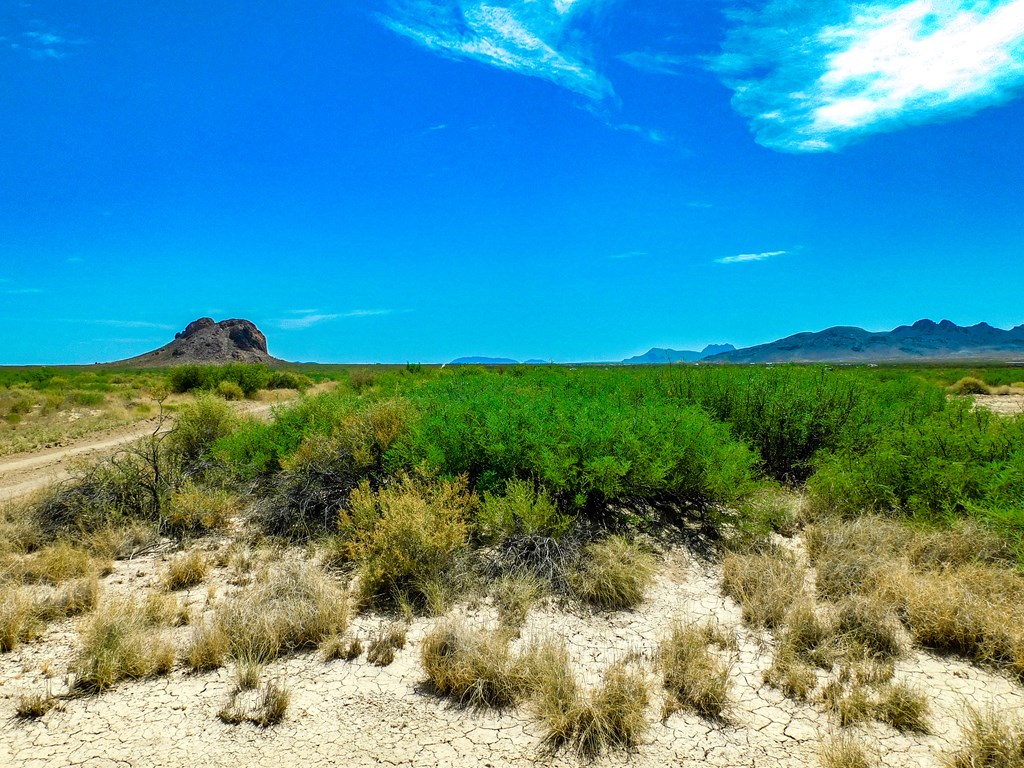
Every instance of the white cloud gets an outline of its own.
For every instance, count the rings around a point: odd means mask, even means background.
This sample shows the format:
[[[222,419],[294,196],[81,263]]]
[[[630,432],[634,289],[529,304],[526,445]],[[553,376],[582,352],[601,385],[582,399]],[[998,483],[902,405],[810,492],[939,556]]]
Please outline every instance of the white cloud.
[[[788,252],[779,250],[781,251],[773,251],[757,253],[740,254],[716,259],[714,263],[725,264],[729,264],[762,261],[774,257],[786,254]]]
[[[357,318],[389,315],[395,312],[390,309],[357,309],[342,313],[322,313],[316,310],[289,310],[288,314],[299,315],[279,320],[275,323],[277,327],[283,330],[299,330],[330,321],[347,318]]]
[[[9,289],[4,291],[5,294],[10,295],[27,295],[38,294],[42,293],[42,289],[36,288],[22,288],[18,289]]]
[[[1024,0],[879,0],[855,4],[847,0],[830,0],[810,5],[781,0],[771,0],[760,12],[735,14],[735,24],[713,65],[734,91],[733,106],[748,118],[760,144],[780,150],[799,152],[832,151],[869,134],[897,130],[905,126],[954,119],[1012,99],[1024,91]]]
[[[677,55],[662,52],[634,51],[618,55],[617,58],[624,63],[642,72],[653,74],[676,75],[694,63],[689,58]]]
[[[610,83],[594,69],[581,45],[575,26],[584,9],[600,4],[603,0],[444,0],[393,0],[390,10],[378,17],[389,28],[440,54],[454,58],[474,60],[499,68],[546,80],[592,99],[599,100],[614,94]]]
[[[628,259],[646,256],[648,254],[643,251],[630,251],[612,255],[608,258],[615,259]]]

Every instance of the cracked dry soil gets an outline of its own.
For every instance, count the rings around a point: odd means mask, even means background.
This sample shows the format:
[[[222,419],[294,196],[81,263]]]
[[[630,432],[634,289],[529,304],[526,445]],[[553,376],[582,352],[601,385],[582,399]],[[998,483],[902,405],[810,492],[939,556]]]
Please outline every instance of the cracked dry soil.
[[[104,694],[70,698],[37,721],[14,718],[16,702],[24,694],[67,691],[66,670],[78,640],[74,619],[51,625],[43,637],[0,657],[0,766],[39,768],[59,766],[210,766],[429,766],[470,765],[489,766],[580,765],[580,758],[566,751],[551,755],[542,749],[542,733],[527,705],[498,712],[462,708],[431,693],[419,660],[420,641],[436,619],[416,618],[409,627],[407,644],[389,667],[372,666],[366,659],[325,661],[313,651],[279,660],[263,671],[264,679],[281,681],[292,692],[284,722],[272,727],[224,724],[217,716],[235,687],[232,667],[195,675],[179,667],[163,678],[120,683]],[[673,619],[711,620],[737,639],[736,649],[722,653],[732,664],[731,710],[725,722],[710,722],[683,710],[662,721],[656,675],[648,662],[653,695],[648,712],[649,730],[635,752],[607,754],[597,759],[598,765],[667,766],[806,766],[819,764],[819,749],[838,726],[820,703],[792,701],[764,683],[761,675],[772,664],[773,637],[742,625],[740,607],[722,594],[720,569],[682,549],[669,549],[640,609],[602,614],[548,601],[530,611],[519,642],[543,636],[566,638],[577,675],[593,685],[607,666],[631,652],[651,662]],[[1024,688],[1007,677],[954,658],[936,656],[916,648],[897,664],[896,676],[927,692],[931,707],[931,734],[905,734],[879,723],[849,726],[885,766],[938,766],[958,745],[967,704],[1010,713],[1024,711]],[[120,563],[103,582],[103,598],[159,588],[162,556],[155,554]],[[215,568],[206,583],[178,595],[198,613],[209,609],[211,583],[221,595],[231,590],[225,568]],[[475,627],[495,626],[496,613],[486,600],[452,608]],[[349,630],[366,640],[387,617],[364,613],[355,617]],[[172,629],[179,652],[189,640],[190,628]]]

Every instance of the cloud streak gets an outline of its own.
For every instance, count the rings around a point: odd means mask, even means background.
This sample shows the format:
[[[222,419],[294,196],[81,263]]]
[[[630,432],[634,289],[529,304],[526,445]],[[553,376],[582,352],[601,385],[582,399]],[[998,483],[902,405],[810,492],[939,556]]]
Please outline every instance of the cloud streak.
[[[334,320],[349,318],[356,318],[391,315],[395,311],[390,309],[357,309],[342,313],[326,313],[315,310],[291,310],[287,313],[298,316],[278,320],[275,325],[282,330],[301,330]]]
[[[712,66],[734,92],[733,107],[747,118],[759,144],[787,152],[833,151],[872,134],[898,130],[907,126],[955,119],[1010,100],[1024,91],[1024,0],[876,0],[857,4],[846,0],[824,0],[816,4],[771,0],[760,10],[733,13],[734,24]]]
[[[594,100],[601,100],[613,95],[612,86],[594,67],[578,33],[587,10],[601,4],[602,0],[431,0],[392,0],[389,10],[377,16],[386,27],[426,48],[449,58],[477,61],[494,67],[545,80]]]
[[[756,262],[766,260],[778,256],[786,254],[788,252],[780,250],[781,251],[772,251],[766,252],[741,254],[715,259],[715,263],[722,264],[730,264]]]

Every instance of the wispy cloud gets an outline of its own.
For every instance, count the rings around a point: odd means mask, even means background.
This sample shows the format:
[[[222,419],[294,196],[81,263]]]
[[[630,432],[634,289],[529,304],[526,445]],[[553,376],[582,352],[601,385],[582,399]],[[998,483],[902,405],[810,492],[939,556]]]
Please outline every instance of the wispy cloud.
[[[636,258],[646,256],[648,252],[642,251],[630,251],[611,255],[608,258],[619,260]]]
[[[8,295],[30,295],[43,293],[41,288],[17,288],[15,289],[8,289],[2,292]]]
[[[689,58],[669,53],[645,51],[634,51],[618,55],[617,59],[639,71],[652,74],[677,75],[686,69],[693,66],[695,62]]]
[[[1024,91],[1024,0],[876,0],[856,3],[851,0],[829,0],[814,4],[771,0],[761,10],[734,13],[735,25],[712,65],[734,91],[733,106],[748,118],[759,143],[775,149],[796,152],[834,151],[859,138],[912,125],[954,119],[1012,99]]]
[[[12,50],[20,51],[40,60],[59,60],[71,55],[75,48],[84,44],[85,40],[70,38],[52,30],[40,28],[22,33],[16,36],[3,38]]]
[[[394,310],[388,309],[357,309],[339,313],[328,313],[315,310],[289,310],[287,314],[298,315],[276,321],[275,325],[282,330],[300,330],[327,322],[340,319],[379,316],[394,314]]]
[[[144,329],[175,330],[175,326],[172,325],[140,320],[99,319],[99,320],[88,321],[98,325],[127,329]]]
[[[593,67],[577,27],[587,19],[586,9],[602,4],[605,0],[437,0],[391,0],[388,10],[378,17],[388,28],[439,54],[453,58],[475,60],[495,67],[546,80],[592,99],[600,100],[613,95],[612,85]]]
[[[753,262],[761,261],[785,254],[788,252],[780,250],[781,251],[773,251],[757,253],[751,253],[741,254],[715,259],[715,263],[724,264],[731,264]]]

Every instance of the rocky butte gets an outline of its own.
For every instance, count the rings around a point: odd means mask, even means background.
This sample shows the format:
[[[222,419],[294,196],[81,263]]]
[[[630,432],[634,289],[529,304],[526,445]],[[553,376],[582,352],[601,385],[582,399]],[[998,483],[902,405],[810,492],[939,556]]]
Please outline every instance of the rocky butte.
[[[175,334],[174,340],[164,346],[141,355],[116,362],[115,365],[146,367],[161,367],[191,363],[204,364],[220,364],[234,362],[274,364],[284,362],[268,354],[266,336],[250,321],[242,319],[231,319],[215,322],[212,318],[204,317],[189,323],[183,331]]]

